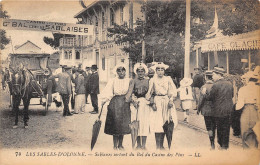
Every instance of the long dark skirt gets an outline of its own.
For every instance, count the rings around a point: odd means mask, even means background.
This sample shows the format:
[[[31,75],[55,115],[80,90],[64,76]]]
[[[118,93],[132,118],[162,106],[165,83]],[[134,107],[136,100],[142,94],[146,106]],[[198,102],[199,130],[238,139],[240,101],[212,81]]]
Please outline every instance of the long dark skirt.
[[[121,96],[114,96],[111,100],[109,106],[108,104],[108,109],[105,126],[105,133],[111,135],[119,135],[130,134],[131,131],[130,130],[129,125],[131,121],[130,103],[126,103],[125,100],[125,96],[123,95]]]

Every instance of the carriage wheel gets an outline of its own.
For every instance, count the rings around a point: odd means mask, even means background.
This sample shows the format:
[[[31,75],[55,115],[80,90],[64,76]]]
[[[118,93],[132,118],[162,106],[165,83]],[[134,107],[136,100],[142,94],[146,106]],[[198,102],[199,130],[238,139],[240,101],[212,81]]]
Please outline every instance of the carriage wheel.
[[[47,113],[48,109],[48,93],[46,96],[46,103],[45,108],[44,117]]]

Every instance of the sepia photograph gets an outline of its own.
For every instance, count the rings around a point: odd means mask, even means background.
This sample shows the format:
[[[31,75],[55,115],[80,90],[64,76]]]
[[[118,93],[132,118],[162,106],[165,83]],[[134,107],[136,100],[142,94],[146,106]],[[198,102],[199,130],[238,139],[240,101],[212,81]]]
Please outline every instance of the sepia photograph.
[[[0,77],[1,81],[0,94],[0,165],[7,165],[104,165],[130,165],[134,164],[161,165],[179,164],[184,165],[202,164],[209,165],[260,165],[260,16],[260,0],[254,0],[0,0]]]

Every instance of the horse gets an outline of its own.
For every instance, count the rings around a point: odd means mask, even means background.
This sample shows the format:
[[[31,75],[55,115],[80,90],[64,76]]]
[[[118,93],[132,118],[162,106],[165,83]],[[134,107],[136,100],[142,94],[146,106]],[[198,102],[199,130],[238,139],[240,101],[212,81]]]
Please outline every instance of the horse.
[[[12,100],[13,109],[15,113],[15,123],[13,126],[13,128],[17,128],[18,127],[18,123],[19,107],[21,100],[23,100],[24,110],[23,109],[23,114],[24,128],[28,128],[29,115],[28,111],[30,103],[30,101],[32,97],[33,88],[32,84],[33,76],[34,75],[30,74],[28,70],[19,70],[12,73],[11,78],[12,98],[13,102]]]

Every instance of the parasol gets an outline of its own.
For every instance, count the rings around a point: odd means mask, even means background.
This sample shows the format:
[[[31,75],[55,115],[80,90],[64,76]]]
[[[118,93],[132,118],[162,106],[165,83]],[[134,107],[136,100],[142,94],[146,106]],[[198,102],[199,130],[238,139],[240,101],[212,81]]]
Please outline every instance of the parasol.
[[[137,121],[137,118],[138,110],[137,108],[136,120],[134,120],[131,124],[130,122],[129,126],[131,130],[131,134],[132,144],[132,148],[134,148],[137,138],[139,126],[139,121]]]
[[[172,140],[172,136],[173,132],[174,124],[172,120],[171,119],[169,123],[168,119],[163,126],[164,132],[166,135],[166,136],[168,143],[168,147],[170,150]]]
[[[102,105],[100,113],[97,120],[95,122],[93,126],[92,133],[91,145],[91,149],[92,151],[97,140],[101,125],[101,121],[100,118],[102,113],[103,107],[103,105]]]

